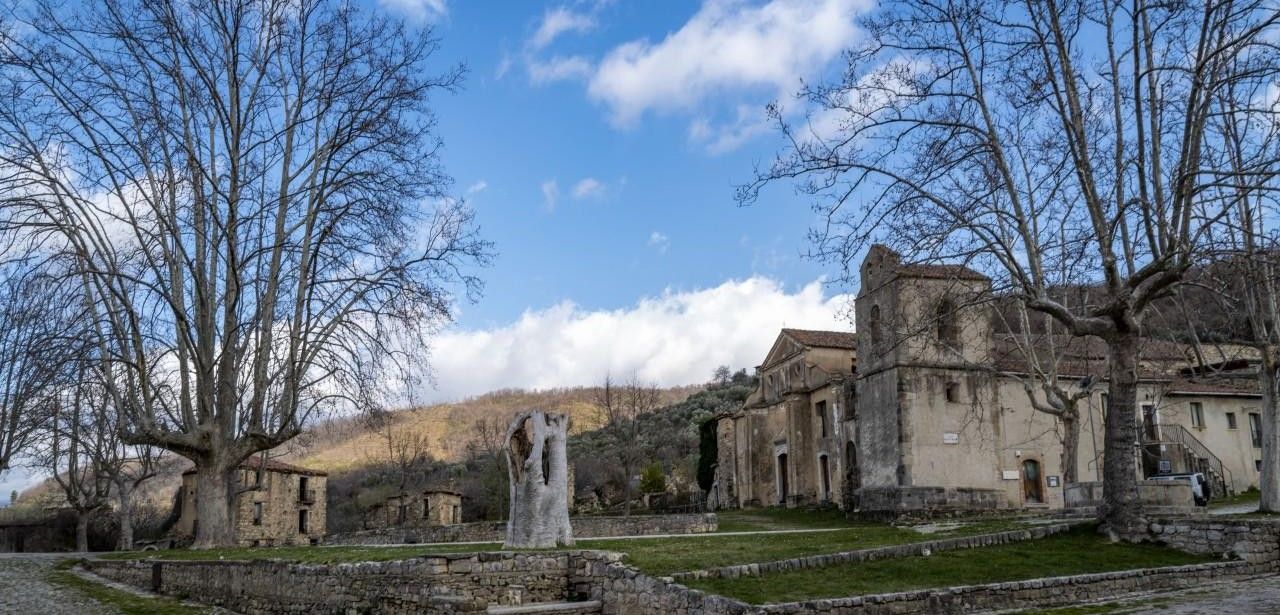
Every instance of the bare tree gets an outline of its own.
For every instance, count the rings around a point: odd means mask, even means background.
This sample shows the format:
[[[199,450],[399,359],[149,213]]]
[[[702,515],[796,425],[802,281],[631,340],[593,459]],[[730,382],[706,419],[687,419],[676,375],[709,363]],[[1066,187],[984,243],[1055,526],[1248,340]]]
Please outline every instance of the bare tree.
[[[741,202],[752,203],[762,185],[781,180],[794,181],[825,219],[813,232],[816,256],[839,264],[850,280],[853,258],[873,241],[886,242],[915,260],[960,260],[993,276],[999,292],[1014,293],[1032,310],[1051,315],[1070,335],[1100,337],[1108,348],[1110,411],[1106,414],[1103,525],[1113,538],[1138,538],[1147,530],[1137,492],[1137,344],[1151,303],[1173,291],[1183,279],[1213,224],[1229,213],[1232,187],[1239,179],[1223,158],[1229,128],[1258,118],[1235,110],[1249,107],[1249,84],[1272,83],[1278,70],[1273,42],[1280,15],[1265,1],[1135,2],[1019,1],[884,2],[865,21],[865,42],[848,52],[848,69],[836,84],[806,87],[803,97],[815,110],[798,122],[777,105],[770,108],[789,146],[739,192]],[[1100,289],[1090,304],[1072,308],[1055,299],[1052,290],[1068,283],[1094,283]],[[1275,158],[1257,172],[1270,179],[1280,165]]]
[[[507,513],[509,489],[507,472],[505,466],[505,448],[506,428],[497,417],[485,417],[473,422],[472,436],[467,446],[469,456],[480,463],[483,469],[482,481],[489,494],[490,502],[487,512],[501,520],[506,519]]]
[[[106,423],[99,420],[103,407],[107,403],[105,392],[87,379],[56,394],[52,402],[55,408],[47,436],[47,447],[41,456],[65,498],[67,506],[76,512],[76,551],[88,552],[88,525],[97,516],[110,508],[111,479],[99,452],[112,447],[111,440],[117,437]]]
[[[404,494],[412,477],[422,471],[431,459],[429,452],[429,440],[426,435],[413,429],[409,426],[397,421],[391,416],[385,416],[381,422],[380,432],[385,448],[385,461],[397,472],[399,493]]]
[[[647,458],[648,447],[638,418],[657,409],[661,401],[660,390],[655,386],[642,382],[634,375],[620,386],[614,382],[611,375],[607,374],[602,384],[595,392],[593,403],[603,415],[604,428],[609,435],[610,454],[616,461],[616,466],[623,489],[624,507],[624,516],[629,516],[633,497],[632,479]]]
[[[57,238],[82,263],[103,323],[97,332],[105,355],[126,374],[108,381],[108,392],[127,417],[129,443],[156,445],[191,459],[197,468],[198,548],[233,544],[236,467],[250,455],[286,443],[320,412],[375,410],[387,398],[390,376],[408,374],[429,334],[451,315],[454,287],[474,297],[481,283],[467,268],[489,260],[491,246],[477,236],[469,208],[449,196],[450,180],[440,166],[429,97],[456,88],[463,69],[434,70],[428,65],[438,45],[430,30],[418,30],[338,0],[280,0],[180,4],[119,0],[82,6],[39,0],[6,11],[13,27],[0,28],[0,82],[6,90],[0,108],[0,168],[9,170],[0,183],[0,225]]]
[[[552,548],[573,545],[573,539],[568,510],[568,467],[566,445],[570,423],[569,415],[546,413],[533,409],[517,415],[506,432],[505,450],[509,471],[510,493],[510,511],[504,548]]]
[[[5,250],[0,246],[0,376],[0,473],[7,471],[14,458],[33,446],[50,417],[53,406],[49,399],[53,391],[64,383],[78,344],[66,335],[64,316],[73,298],[59,288],[59,280],[45,270],[46,263],[35,254],[25,254],[22,258],[4,259]]]

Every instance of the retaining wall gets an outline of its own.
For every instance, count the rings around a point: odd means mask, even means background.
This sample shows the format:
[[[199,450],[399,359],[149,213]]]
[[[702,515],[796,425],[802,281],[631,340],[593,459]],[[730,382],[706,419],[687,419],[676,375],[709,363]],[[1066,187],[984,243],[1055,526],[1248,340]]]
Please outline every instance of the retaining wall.
[[[483,611],[489,603],[504,605],[568,600],[574,590],[572,565],[574,552],[542,553],[495,552],[430,556],[399,561],[316,565],[266,561],[129,561],[93,560],[82,562],[86,569],[105,578],[168,595],[178,596],[252,615],[290,613],[338,614],[351,612],[404,613],[450,613]]]
[[[386,528],[330,535],[325,538],[325,544],[340,545],[412,544],[463,542],[502,542],[505,538],[506,522],[478,522],[442,526]],[[575,539],[643,535],[676,534],[691,534],[713,532],[719,527],[715,513],[701,514],[651,515],[635,515],[628,517],[583,516],[570,518]]]
[[[1280,559],[1280,519],[1198,518],[1174,518],[1157,519],[1151,522],[1148,528],[1155,539],[1174,548],[1193,553],[1232,556],[1253,563],[1276,562]]]

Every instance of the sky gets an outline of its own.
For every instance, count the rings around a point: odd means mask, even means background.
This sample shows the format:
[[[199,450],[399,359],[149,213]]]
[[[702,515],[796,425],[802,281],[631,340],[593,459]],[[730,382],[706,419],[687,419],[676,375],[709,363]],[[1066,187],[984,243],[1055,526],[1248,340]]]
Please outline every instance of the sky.
[[[475,2],[436,0],[381,0],[376,8],[431,27],[441,40],[440,67],[462,61],[470,70],[461,92],[434,100],[445,149],[442,160],[477,213],[483,235],[497,244],[495,265],[480,272],[487,287],[479,302],[460,305],[457,322],[432,345],[435,385],[421,393],[428,400],[453,399],[504,387],[538,388],[591,384],[608,372],[634,374],[665,386],[705,381],[718,364],[750,368],[758,363],[781,327],[850,328],[840,314],[842,290],[821,284],[830,266],[805,258],[807,232],[815,221],[808,201],[784,184],[769,189],[755,206],[738,207],[734,187],[751,179],[756,165],[769,163],[782,142],[765,120],[764,105],[778,100],[791,115],[804,112],[794,95],[802,79],[817,80],[841,68],[840,51],[857,39],[856,16],[868,7],[860,0],[782,0]]]
[[[666,386],[706,382],[718,365],[750,369],[762,359],[781,327],[850,329],[842,314],[847,290],[824,285],[829,266],[804,258],[807,231],[815,221],[808,202],[785,185],[772,188],[752,207],[737,207],[733,188],[751,179],[756,165],[769,163],[782,141],[765,120],[764,105],[777,100],[792,118],[805,112],[794,96],[801,82],[839,73],[841,50],[857,40],[856,18],[870,0],[583,0],[463,2],[459,0],[366,0],[369,10],[383,11],[418,27],[432,27],[442,46],[436,57],[440,70],[461,62],[469,69],[462,91],[432,100],[445,146],[442,162],[456,180],[455,191],[475,208],[483,236],[497,244],[494,265],[478,272],[487,287],[478,302],[459,304],[457,321],[435,339],[430,350],[434,380],[414,395],[421,402],[458,399],[502,388],[550,388],[594,384],[610,373]],[[23,470],[0,474],[0,506],[7,505],[10,490],[27,488],[38,476]]]

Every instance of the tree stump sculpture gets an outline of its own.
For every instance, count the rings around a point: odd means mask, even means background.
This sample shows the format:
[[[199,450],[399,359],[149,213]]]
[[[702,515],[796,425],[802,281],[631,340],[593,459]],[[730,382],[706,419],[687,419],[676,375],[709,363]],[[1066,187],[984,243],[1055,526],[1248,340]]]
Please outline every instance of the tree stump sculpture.
[[[548,548],[573,545],[567,501],[568,469],[566,449],[567,435],[570,421],[567,415],[545,413],[536,409],[519,414],[508,428],[505,448],[510,480],[510,509],[505,548]]]

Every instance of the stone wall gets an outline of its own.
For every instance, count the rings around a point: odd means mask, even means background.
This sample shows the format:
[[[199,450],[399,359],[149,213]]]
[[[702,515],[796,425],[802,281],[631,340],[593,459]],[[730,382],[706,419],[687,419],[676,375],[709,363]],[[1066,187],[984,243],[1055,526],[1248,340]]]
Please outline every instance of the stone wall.
[[[1163,518],[1151,522],[1149,529],[1156,540],[1175,548],[1192,553],[1233,556],[1249,562],[1260,563],[1275,562],[1280,559],[1280,519],[1233,519]]]
[[[1029,609],[1068,605],[1108,599],[1129,594],[1175,590],[1217,581],[1236,580],[1276,572],[1274,563],[1227,562],[1069,576],[1001,583],[764,605],[754,605],[688,588],[673,581],[647,576],[601,557],[584,557],[582,566],[594,584],[591,598],[601,600],[605,615],[766,615],[812,613],[817,612],[844,615],[963,613],[986,610]]]
[[[481,612],[489,604],[505,605],[568,600],[574,588],[571,566],[575,552],[541,553],[496,552],[431,556],[391,562],[373,562],[327,565],[311,565],[269,561],[127,561],[95,560],[82,562],[89,571],[106,578],[141,588],[223,607],[246,614],[379,612],[388,614],[430,612]]]
[[[1199,510],[1195,505],[1191,484],[1183,481],[1149,480],[1138,481],[1139,497],[1149,514],[1167,515],[1180,514],[1192,514]],[[1092,514],[1103,502],[1103,487],[1100,481],[1071,483],[1064,486],[1065,508],[1070,511],[1083,514]]]
[[[895,518],[905,516],[925,518],[967,513],[1008,509],[1004,491],[992,489],[915,486],[895,487],[865,487],[855,492],[858,509],[857,516],[869,518]]]
[[[418,544],[464,542],[501,542],[505,539],[506,522],[479,522],[442,526],[407,528],[389,528],[337,534],[326,537],[325,543],[335,545],[383,544]],[[575,538],[603,538],[621,536],[706,533],[716,531],[718,523],[715,513],[701,514],[655,515],[633,515],[629,517],[573,517],[571,521]]]

